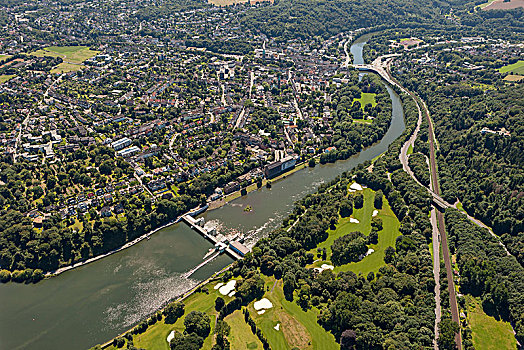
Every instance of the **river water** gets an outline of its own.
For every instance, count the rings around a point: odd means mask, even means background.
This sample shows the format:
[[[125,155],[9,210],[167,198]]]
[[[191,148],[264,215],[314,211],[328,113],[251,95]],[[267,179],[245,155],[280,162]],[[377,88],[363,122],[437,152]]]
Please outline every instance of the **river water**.
[[[11,283],[0,285],[0,350],[33,349],[46,350],[69,349],[85,349],[108,340],[129,328],[172,298],[181,294],[233,261],[228,256],[222,255],[200,269],[188,279],[182,275],[201,263],[204,256],[213,245],[183,224],[176,224],[156,232],[149,240],[145,240],[130,248],[95,262],[33,285]],[[312,192],[322,183],[328,182],[344,171],[349,170],[366,160],[370,160],[387,150],[388,146],[402,133],[405,127],[401,102],[397,95],[388,86],[388,91],[392,99],[393,111],[391,126],[381,141],[347,160],[299,171],[273,184],[272,189],[262,188],[232,202],[223,207],[203,214],[206,222],[213,224],[223,231],[238,230],[249,236],[245,244],[250,245],[279,225],[292,209],[295,201]],[[362,48],[365,44],[364,39],[360,39],[350,48],[356,63],[362,63]],[[248,213],[242,209],[249,204],[254,210]]]

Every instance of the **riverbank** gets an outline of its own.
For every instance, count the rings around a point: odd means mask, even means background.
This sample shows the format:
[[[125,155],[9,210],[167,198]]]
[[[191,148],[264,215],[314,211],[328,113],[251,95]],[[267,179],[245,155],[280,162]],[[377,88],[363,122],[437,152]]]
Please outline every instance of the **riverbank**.
[[[45,274],[45,278],[48,278],[60,275],[62,273],[88,264],[94,262],[103,258],[122,251],[142,241],[157,232],[181,221],[183,215],[197,215],[206,210],[208,207],[199,207],[191,210],[161,226],[152,230],[149,232],[127,243],[120,247],[108,252],[74,264],[64,267],[58,269],[54,271],[48,272]]]

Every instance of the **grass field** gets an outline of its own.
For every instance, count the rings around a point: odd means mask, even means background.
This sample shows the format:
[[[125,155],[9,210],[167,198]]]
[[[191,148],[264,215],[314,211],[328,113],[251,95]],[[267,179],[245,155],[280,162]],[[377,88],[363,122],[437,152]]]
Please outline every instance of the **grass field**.
[[[91,50],[85,46],[65,46],[61,47],[57,46],[52,46],[50,47],[33,52],[32,55],[40,57],[61,57],[65,62],[72,63],[81,63],[90,58],[93,57],[99,53],[99,51]]]
[[[376,251],[359,261],[340,266],[336,266],[334,270],[336,272],[351,270],[357,274],[361,273],[365,276],[371,271],[376,272],[384,263],[385,248],[389,246],[394,246],[396,237],[400,236],[399,229],[400,223],[392,211],[385,197],[383,207],[376,216],[382,219],[383,223],[383,230],[379,232],[379,237],[378,244],[368,246]],[[370,189],[364,189],[364,206],[360,209],[355,209],[351,216],[359,221],[359,223],[351,223],[349,218],[340,218],[335,230],[328,230],[329,236],[327,240],[318,245],[319,248],[326,248],[328,260],[315,262],[313,266],[320,266],[324,263],[332,264],[329,260],[331,254],[331,246],[335,239],[354,231],[360,231],[367,235],[371,230],[371,221],[374,208],[373,202],[374,198],[374,192]],[[316,254],[316,248],[311,251]]]
[[[0,54],[0,62],[12,56],[10,55]]]
[[[64,62],[63,62],[51,70],[50,73],[54,74],[55,73],[66,73],[79,70],[83,68],[85,66],[80,64],[75,64]]]
[[[516,340],[511,325],[507,322],[499,321],[492,317],[485,314],[479,301],[473,297],[468,295],[467,299],[468,319],[471,326],[473,344],[476,349],[491,350],[502,350],[517,349]]]
[[[0,75],[0,84],[1,84],[9,80],[15,76],[16,75]]]
[[[499,68],[499,72],[501,73],[505,73],[509,72],[513,73],[517,75],[524,75],[524,60],[519,60],[519,61],[513,64],[504,66],[504,67]]]
[[[288,350],[296,347],[302,350],[332,350],[339,349],[339,345],[335,341],[334,337],[323,329],[317,322],[318,309],[311,309],[306,312],[299,307],[296,303],[285,300],[282,288],[282,280],[278,281],[274,289],[272,288],[275,280],[272,276],[271,278],[266,278],[266,285],[270,289],[264,296],[272,302],[273,308],[266,311],[263,315],[258,315],[251,304],[248,308],[251,316],[269,342],[272,349],[277,349]],[[279,331],[274,328],[277,324],[280,324]]]
[[[359,101],[361,105],[361,108],[364,109],[365,105],[371,103],[373,107],[376,106],[377,103],[375,99],[376,94],[374,93],[361,93],[361,98],[357,99],[354,99],[353,104],[355,101]]]

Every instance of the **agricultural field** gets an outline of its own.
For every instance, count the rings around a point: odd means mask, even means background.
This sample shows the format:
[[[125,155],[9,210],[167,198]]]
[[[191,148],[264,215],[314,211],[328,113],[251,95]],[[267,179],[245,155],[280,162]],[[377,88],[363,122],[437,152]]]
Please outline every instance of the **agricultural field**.
[[[0,75],[0,84],[1,84],[9,80],[15,76],[16,75]]]
[[[357,274],[361,273],[365,276],[370,272],[377,272],[380,267],[384,264],[385,249],[389,246],[394,246],[396,238],[400,235],[399,229],[400,225],[399,221],[392,211],[385,197],[383,203],[383,208],[378,211],[377,217],[383,220],[383,230],[379,231],[378,243],[368,246],[375,251],[360,261],[334,267],[334,272],[346,271],[350,270]],[[354,209],[353,213],[350,217],[344,218],[340,218],[335,230],[328,230],[329,236],[326,241],[319,244],[318,248],[326,248],[327,254],[327,261],[317,261],[311,266],[319,267],[323,264],[331,264],[330,258],[331,254],[331,246],[336,239],[351,232],[359,231],[367,235],[371,232],[371,223],[373,211],[375,210],[373,202],[375,192],[370,189],[366,188],[363,190],[364,200],[364,206],[360,209]],[[357,224],[350,219],[355,219],[359,221]],[[310,252],[316,253],[318,249],[314,249]]]
[[[473,344],[476,349],[495,350],[517,349],[516,339],[515,339],[511,325],[507,322],[500,320],[498,320],[491,316],[488,316],[483,310],[480,301],[473,297],[468,295],[466,300],[468,315],[468,320],[471,326]]]
[[[502,67],[499,70],[500,73],[506,73],[510,72],[515,74],[518,75],[524,75],[524,60],[519,60],[519,61],[513,64]],[[524,0],[523,0],[523,4],[524,2]]]
[[[66,46],[62,47],[56,46],[52,46],[47,48],[36,51],[30,54],[39,57],[60,57],[66,62],[71,63],[75,63],[79,64],[92,57],[93,57],[99,53],[98,51],[92,50],[85,46]]]
[[[523,78],[524,80],[524,75],[515,75],[509,74],[511,75],[507,75],[503,80],[509,82],[517,82],[522,80]]]

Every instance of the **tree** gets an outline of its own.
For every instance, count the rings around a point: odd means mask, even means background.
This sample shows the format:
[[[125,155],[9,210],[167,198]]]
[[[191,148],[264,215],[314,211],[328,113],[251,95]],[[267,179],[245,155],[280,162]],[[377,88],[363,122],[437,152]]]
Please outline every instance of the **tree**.
[[[220,312],[224,306],[225,304],[225,302],[223,298],[221,297],[217,297],[215,300],[215,310],[218,312]]]
[[[364,203],[364,199],[362,193],[359,193],[354,196],[354,205],[356,209],[358,209],[362,208]]]
[[[373,203],[376,209],[382,209],[382,204],[384,197],[384,193],[383,195],[382,190],[377,190],[379,191],[375,192],[375,199]]]
[[[170,324],[172,324],[176,322],[178,318],[179,318],[184,314],[184,310],[185,306],[182,302],[178,302],[176,303],[172,303],[167,306],[163,311],[163,313],[165,317],[165,323]]]
[[[293,300],[293,292],[296,287],[296,282],[295,275],[291,272],[286,272],[283,279],[283,289],[286,299],[290,301]]]
[[[315,167],[316,163],[316,162],[315,158],[311,158],[308,163],[308,166],[312,168]]]
[[[340,349],[343,350],[354,350],[356,346],[356,332],[353,330],[348,329],[343,332],[342,333],[340,339]]]
[[[439,334],[438,341],[439,349],[446,350],[452,350],[457,348],[456,346],[455,337],[458,333],[460,329],[459,325],[455,322],[450,319],[444,319],[438,324]]]
[[[339,212],[342,218],[343,217],[349,217],[353,212],[353,203],[348,199],[344,199],[341,203]]]
[[[209,335],[211,328],[210,323],[210,319],[208,315],[200,311],[192,311],[185,317],[184,321],[185,329],[188,334],[193,333],[205,339]]]

